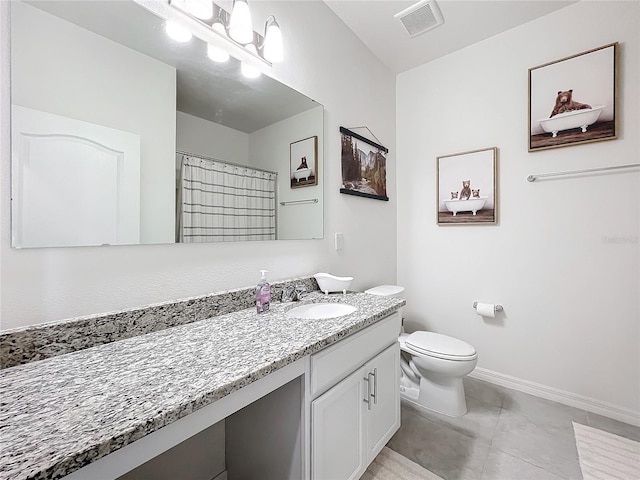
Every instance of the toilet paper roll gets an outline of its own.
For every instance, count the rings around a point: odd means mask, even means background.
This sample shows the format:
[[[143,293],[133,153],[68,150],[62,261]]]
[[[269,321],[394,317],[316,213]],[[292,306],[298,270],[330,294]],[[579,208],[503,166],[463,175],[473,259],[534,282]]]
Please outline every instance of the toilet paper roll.
[[[483,317],[494,318],[495,318],[495,304],[491,304],[483,303],[478,302],[476,306],[477,314]]]

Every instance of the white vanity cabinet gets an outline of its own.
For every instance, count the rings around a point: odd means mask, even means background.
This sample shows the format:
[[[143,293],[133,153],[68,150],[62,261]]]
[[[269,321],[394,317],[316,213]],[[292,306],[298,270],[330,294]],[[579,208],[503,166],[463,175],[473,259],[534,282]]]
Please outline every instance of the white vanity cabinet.
[[[343,480],[360,478],[368,466],[400,426],[399,365],[399,346],[397,340],[400,329],[400,314],[396,313],[320,352],[311,357],[311,480]]]

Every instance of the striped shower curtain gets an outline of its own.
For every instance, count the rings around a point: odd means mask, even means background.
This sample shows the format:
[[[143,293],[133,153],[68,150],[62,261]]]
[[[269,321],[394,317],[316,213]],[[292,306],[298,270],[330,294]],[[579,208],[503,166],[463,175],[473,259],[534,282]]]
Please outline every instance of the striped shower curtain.
[[[179,241],[184,243],[266,240],[276,239],[276,190],[277,174],[195,156],[183,155],[180,172],[181,180],[178,195],[178,220]]]

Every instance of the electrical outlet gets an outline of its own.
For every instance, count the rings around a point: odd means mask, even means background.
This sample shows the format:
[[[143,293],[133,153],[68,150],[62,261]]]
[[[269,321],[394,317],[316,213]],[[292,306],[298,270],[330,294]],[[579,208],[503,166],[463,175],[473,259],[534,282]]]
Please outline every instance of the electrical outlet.
[[[338,251],[343,249],[343,244],[344,242],[342,233],[335,233],[335,250]]]

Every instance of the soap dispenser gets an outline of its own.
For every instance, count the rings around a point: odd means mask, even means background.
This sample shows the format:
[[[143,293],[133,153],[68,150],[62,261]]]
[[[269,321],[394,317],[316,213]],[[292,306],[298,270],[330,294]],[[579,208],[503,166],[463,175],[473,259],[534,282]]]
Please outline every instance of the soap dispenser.
[[[257,285],[255,290],[255,294],[256,310],[258,314],[268,312],[270,304],[271,296],[271,290],[270,285],[267,281],[266,276],[267,270],[261,270],[261,279]]]

